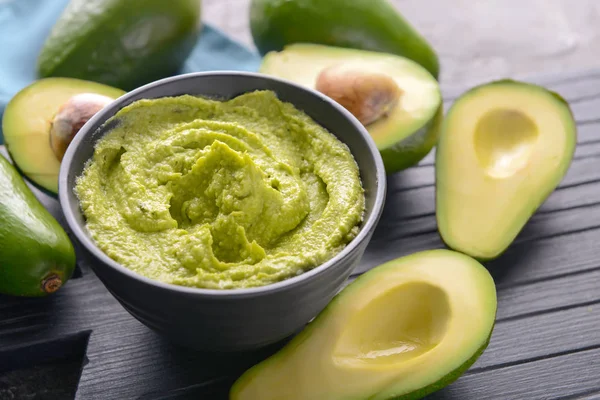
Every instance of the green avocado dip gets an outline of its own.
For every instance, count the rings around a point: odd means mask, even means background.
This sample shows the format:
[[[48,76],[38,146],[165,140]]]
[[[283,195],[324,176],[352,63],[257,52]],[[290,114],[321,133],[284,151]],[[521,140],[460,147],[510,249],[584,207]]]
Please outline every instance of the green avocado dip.
[[[272,91],[255,91],[224,102],[191,96],[169,97],[135,102],[119,111],[108,123],[115,126],[96,145],[94,154],[77,181],[75,190],[87,221],[87,228],[97,245],[111,258],[137,273],[158,281],[192,287],[222,289],[255,287],[274,283],[306,272],[331,258],[356,236],[364,212],[364,195],[357,164],[346,145],[291,104],[281,102]]]

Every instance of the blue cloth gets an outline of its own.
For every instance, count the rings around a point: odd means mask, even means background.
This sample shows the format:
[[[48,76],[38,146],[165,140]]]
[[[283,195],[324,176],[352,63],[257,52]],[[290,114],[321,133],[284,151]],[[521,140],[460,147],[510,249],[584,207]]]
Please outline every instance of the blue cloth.
[[[21,89],[36,79],[36,62],[38,54],[47,36],[55,22],[69,0],[0,0],[0,118],[8,101]],[[205,25],[195,48],[182,69],[182,73],[201,71],[220,70],[231,70],[256,71],[260,63],[260,56],[232,40],[216,29]],[[0,144],[4,143],[0,126]]]

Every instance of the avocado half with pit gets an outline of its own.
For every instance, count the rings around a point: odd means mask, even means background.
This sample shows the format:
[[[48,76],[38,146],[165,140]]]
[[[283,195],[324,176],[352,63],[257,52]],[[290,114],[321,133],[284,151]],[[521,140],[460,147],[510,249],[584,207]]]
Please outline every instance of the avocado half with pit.
[[[12,159],[21,172],[35,184],[49,192],[56,193],[58,188],[58,176],[61,160],[70,141],[87,120],[102,108],[126,92],[119,89],[93,82],[69,78],[47,78],[35,82],[23,89],[12,98],[5,109],[2,120],[2,130],[6,146]]]
[[[309,44],[294,44],[286,47],[280,52],[270,52],[264,57],[260,72],[279,77],[322,92],[348,109],[368,129],[381,154],[388,174],[413,166],[427,155],[436,144],[443,115],[441,93],[436,79],[420,65],[406,58],[394,55],[368,51]]]
[[[576,124],[567,102],[555,93],[533,84],[504,80],[476,87],[459,98],[450,109],[445,119],[436,155],[436,213],[440,234],[449,247],[480,259],[493,259],[502,253],[513,241],[531,216],[563,179],[573,158],[576,142]]]
[[[489,273],[480,263],[465,255],[449,250],[440,249],[422,252],[388,262],[364,274],[339,293],[326,308],[298,335],[276,354],[247,371],[232,387],[230,395],[231,400],[339,400],[354,399],[358,400],[419,399],[453,382],[477,360],[487,346],[493,330],[497,306],[495,284]]]

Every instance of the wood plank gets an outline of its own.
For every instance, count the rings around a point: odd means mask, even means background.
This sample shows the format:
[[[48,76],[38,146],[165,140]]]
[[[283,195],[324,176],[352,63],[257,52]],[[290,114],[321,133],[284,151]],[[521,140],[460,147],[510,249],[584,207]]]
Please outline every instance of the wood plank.
[[[600,154],[600,140],[595,140],[584,143],[586,145],[578,145],[575,153],[575,157],[579,159],[595,157],[597,159]]]
[[[520,250],[522,256],[526,258],[526,248],[536,246],[532,242],[539,239],[548,238],[600,228],[600,205],[593,206],[571,209],[542,214],[528,223],[509,250],[513,247]],[[384,225],[378,227],[359,266],[355,270],[353,274],[359,274],[377,265],[395,258],[418,251],[445,247],[436,231],[420,235],[405,235],[405,224],[400,224],[392,231]],[[529,242],[525,247],[515,247],[520,243]],[[428,222],[433,226],[435,221],[433,215]],[[505,260],[503,255],[498,262]]]
[[[572,163],[559,188],[587,182],[594,182],[600,179],[600,171],[597,167],[600,160],[600,141],[576,146],[575,158]],[[393,196],[402,192],[411,192],[409,193],[403,193],[403,196],[414,196],[411,190],[423,190],[429,187],[433,190],[435,169],[433,165],[420,165],[391,175],[387,177],[388,189],[388,196]],[[427,212],[433,212],[430,208]]]
[[[554,206],[560,207],[560,203],[551,202],[545,207],[546,212],[537,213],[531,218],[517,238],[515,242],[530,240],[593,228],[600,226],[600,205],[595,199],[598,191],[581,186],[576,186],[572,192],[573,196],[569,206],[564,209],[550,209]],[[373,243],[383,242],[390,243],[397,243],[405,239],[410,239],[415,236],[424,236],[437,235],[437,227],[434,214],[430,214],[423,217],[404,219],[390,219],[388,214],[384,214],[372,240]],[[594,193],[594,198],[591,199],[591,204],[586,204],[587,199],[576,197],[580,194],[584,194]],[[418,248],[421,243],[415,242]],[[394,229],[390,229],[393,225]]]
[[[554,279],[593,270],[600,266],[600,246],[597,245],[600,234],[600,229],[593,229],[572,234],[567,237],[560,236],[529,242],[525,242],[511,246],[501,257],[485,264],[491,271],[497,283],[498,290],[513,286],[526,284],[543,280]],[[572,288],[565,286],[565,291]]]
[[[90,273],[80,279],[68,281],[62,289],[51,297],[23,299],[5,296],[0,296],[0,319],[6,323],[0,328],[0,348],[6,348],[50,338],[58,334],[66,336],[80,332],[85,327],[91,331],[130,318],[106,290],[94,274]],[[22,315],[34,315],[35,324],[29,319],[21,319]],[[34,328],[27,331],[21,331],[28,328]]]
[[[586,144],[598,141],[600,138],[600,122],[588,122],[586,123],[579,123],[577,127],[577,131],[578,145]]]
[[[589,123],[597,124],[599,122],[598,110],[598,106],[600,103],[600,98],[596,96],[581,101],[577,101],[570,104],[571,109],[576,120],[580,124],[591,124]]]
[[[470,374],[462,377],[458,381],[437,393],[427,397],[428,400],[459,400],[463,399],[490,400],[540,400],[561,399],[574,398],[587,399],[596,399],[600,390],[600,349],[593,348],[588,350],[548,359],[543,358],[535,361],[476,374]]]
[[[552,90],[557,92],[569,102],[577,102],[583,100],[590,100],[597,99],[600,95],[600,75],[595,71],[591,71],[587,73],[574,73],[571,77],[563,78],[564,77],[558,78],[540,79],[536,77],[532,77],[532,81],[545,86]]]
[[[99,399],[159,398],[167,392],[174,392],[181,396],[180,389],[190,386],[204,396],[212,389],[212,385],[227,382],[226,391],[231,382],[246,369],[274,352],[280,345],[250,353],[208,354],[177,347],[132,319],[92,335],[88,352],[89,362],[83,370],[76,399]],[[106,344],[119,344],[106,349]],[[189,395],[189,391],[182,391]]]
[[[498,291],[498,306],[497,321],[499,322],[510,319],[522,318],[551,310],[565,309],[577,306],[591,306],[600,308],[596,303],[600,303],[600,266],[590,271],[579,274],[565,276],[558,279],[550,279],[532,283],[510,287],[501,287]]]
[[[578,184],[589,182],[595,182],[598,178],[598,170],[597,166],[600,161],[600,157],[593,157],[586,156],[577,159],[573,161],[563,180],[559,186],[560,189],[566,186],[572,186]],[[577,151],[582,147],[589,147],[587,146],[578,146],[576,150]]]
[[[522,319],[499,321],[496,325],[489,347],[475,364],[473,369],[487,368],[540,357],[547,357],[584,348],[595,346],[600,347],[600,305],[585,305],[580,307],[545,314],[537,315]]]
[[[393,226],[395,238],[432,233],[438,229],[435,217],[435,211],[427,212],[428,207],[435,210],[434,188],[415,189],[413,192],[419,192],[419,196],[395,196],[388,199],[378,229],[390,231]],[[600,193],[597,182],[565,187],[555,191],[541,207],[537,213],[532,216],[528,223],[528,227],[541,223],[545,220],[553,218],[554,212],[567,210],[582,207],[592,207],[600,202]],[[519,236],[523,240],[527,240],[527,233],[532,229],[526,230]],[[402,214],[408,213],[411,215],[398,217],[395,212]],[[600,218],[595,218],[592,222],[597,222],[600,226]]]
[[[483,368],[504,363],[514,362],[522,358],[533,358],[554,353],[558,353],[600,344],[600,335],[597,330],[600,308],[597,303],[600,299],[600,270],[594,262],[598,257],[589,257],[579,266],[595,266],[589,273],[578,275],[567,275],[563,279],[544,281],[530,285],[504,288],[499,286],[499,301],[498,324],[489,349],[476,364],[475,368]],[[583,231],[574,241],[561,241],[571,246],[578,245],[585,251],[595,250],[598,246],[590,245],[598,236]],[[556,249],[555,254],[567,259],[571,254],[580,255],[575,247],[567,252],[554,246],[561,242],[555,242],[546,249]],[[584,306],[543,315],[534,315],[540,312],[555,308],[567,307],[582,303]],[[568,341],[557,341],[556,338],[568,338]],[[566,269],[573,274],[572,264]],[[544,264],[551,264],[544,258]],[[525,320],[521,318],[534,314]],[[547,274],[540,274],[548,279]]]

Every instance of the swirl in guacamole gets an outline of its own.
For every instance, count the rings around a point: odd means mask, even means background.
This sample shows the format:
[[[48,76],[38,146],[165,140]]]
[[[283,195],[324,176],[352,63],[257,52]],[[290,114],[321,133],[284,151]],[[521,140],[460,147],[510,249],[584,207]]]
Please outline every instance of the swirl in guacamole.
[[[221,289],[246,288],[271,284],[306,272],[331,258],[356,236],[363,216],[365,199],[357,165],[346,145],[291,104],[281,102],[272,91],[255,91],[224,102],[189,95],[137,101],[119,111],[108,123],[114,127],[98,141],[92,158],[77,181],[75,190],[85,216],[87,229],[98,246],[111,258],[137,273],[158,281],[191,287]]]

